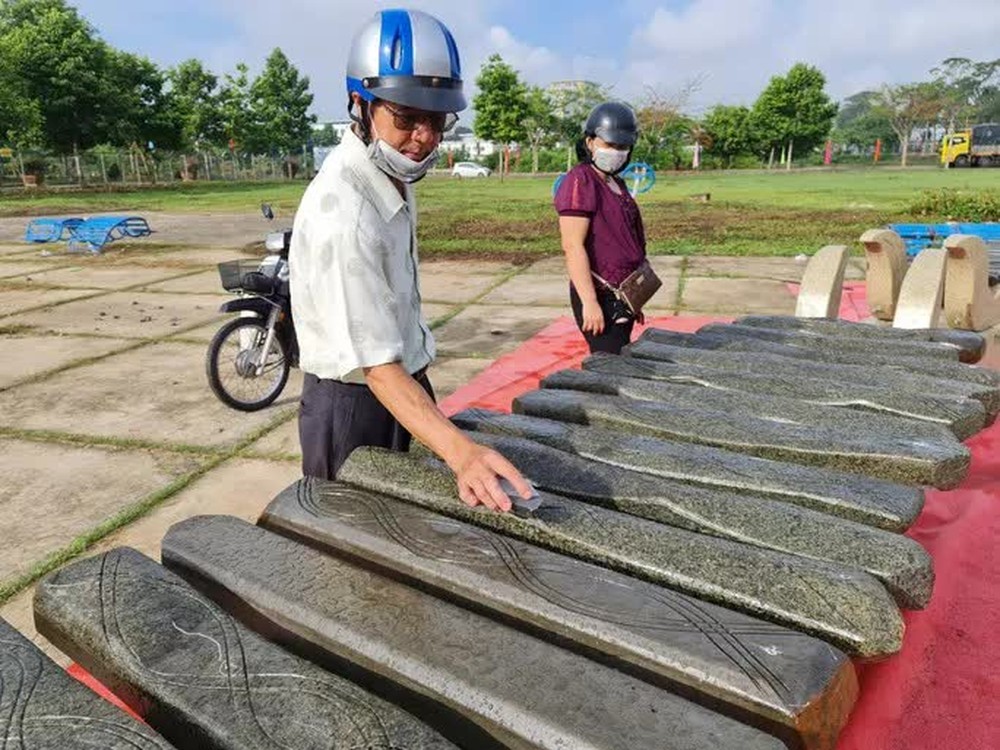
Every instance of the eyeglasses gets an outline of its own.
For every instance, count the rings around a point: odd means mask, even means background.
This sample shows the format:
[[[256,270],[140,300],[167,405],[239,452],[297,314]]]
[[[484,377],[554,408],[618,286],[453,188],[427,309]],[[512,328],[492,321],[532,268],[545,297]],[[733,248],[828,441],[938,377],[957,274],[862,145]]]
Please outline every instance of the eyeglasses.
[[[392,116],[394,126],[399,130],[412,132],[423,126],[436,133],[442,133],[450,131],[458,121],[458,115],[454,113],[429,112],[417,110],[401,111],[382,101],[382,105]]]

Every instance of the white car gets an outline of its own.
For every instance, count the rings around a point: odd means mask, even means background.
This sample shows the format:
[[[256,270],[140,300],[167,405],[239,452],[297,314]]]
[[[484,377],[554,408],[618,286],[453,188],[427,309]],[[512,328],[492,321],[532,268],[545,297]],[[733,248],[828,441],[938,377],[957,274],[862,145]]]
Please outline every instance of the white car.
[[[486,177],[490,175],[491,171],[489,168],[473,162],[459,162],[454,165],[451,173],[453,177]]]

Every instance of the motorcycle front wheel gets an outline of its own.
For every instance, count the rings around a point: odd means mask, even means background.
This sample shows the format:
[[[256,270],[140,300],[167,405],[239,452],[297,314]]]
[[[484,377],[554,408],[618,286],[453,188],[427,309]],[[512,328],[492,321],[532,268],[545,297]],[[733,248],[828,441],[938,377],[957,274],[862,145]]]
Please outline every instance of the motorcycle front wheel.
[[[214,336],[209,346],[206,361],[206,372],[211,389],[222,402],[235,409],[248,412],[256,411],[267,407],[280,395],[289,377],[290,367],[289,355],[279,335],[274,335],[268,353],[264,355],[263,350],[267,335],[267,327],[259,318],[237,318],[225,324]]]

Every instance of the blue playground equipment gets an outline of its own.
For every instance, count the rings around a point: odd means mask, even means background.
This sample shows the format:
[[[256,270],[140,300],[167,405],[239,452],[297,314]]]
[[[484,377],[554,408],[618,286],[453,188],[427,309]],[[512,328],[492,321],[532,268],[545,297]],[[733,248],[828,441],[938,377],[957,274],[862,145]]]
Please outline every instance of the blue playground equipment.
[[[76,218],[56,218],[46,217],[32,220],[26,228],[25,237],[26,241],[38,243],[48,243],[68,240],[67,250],[72,253],[87,252],[96,254],[101,252],[104,246],[115,240],[125,238],[138,238],[148,236],[153,232],[145,218],[135,216],[103,216],[86,219]]]
[[[939,224],[891,224],[887,227],[896,232],[903,240],[906,246],[908,256],[913,257],[926,247],[940,246],[944,239],[953,234],[968,234],[978,236],[987,244],[991,251],[1000,251],[1000,223],[968,223],[950,222]]]
[[[642,162],[632,162],[619,175],[625,182],[633,196],[647,192],[652,189],[656,182],[655,171],[650,165]],[[555,195],[566,173],[561,173],[555,178],[552,188],[552,195]]]
[[[630,192],[634,196],[647,192],[652,189],[656,181],[656,177],[654,168],[648,164],[643,162],[632,162],[623,171],[620,176],[629,186]]]
[[[60,241],[71,236],[74,229],[84,222],[84,219],[75,217],[69,218],[54,218],[44,217],[30,221],[25,231],[25,240],[29,242],[44,243]]]

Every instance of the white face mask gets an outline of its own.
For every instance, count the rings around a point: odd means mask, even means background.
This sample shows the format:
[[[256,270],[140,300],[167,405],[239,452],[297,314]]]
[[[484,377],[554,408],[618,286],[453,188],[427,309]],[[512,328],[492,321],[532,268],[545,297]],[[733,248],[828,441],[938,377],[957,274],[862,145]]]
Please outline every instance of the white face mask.
[[[436,162],[438,154],[437,148],[421,161],[414,161],[378,137],[373,124],[371,128],[373,136],[372,140],[367,149],[367,155],[379,169],[388,175],[399,180],[404,183],[411,184],[423,178]]]
[[[624,168],[628,160],[630,154],[629,150],[622,150],[611,148],[605,148],[599,147],[595,149],[592,157],[594,165],[601,171],[611,175],[617,174]]]

